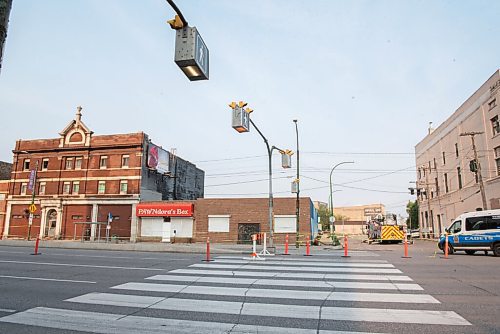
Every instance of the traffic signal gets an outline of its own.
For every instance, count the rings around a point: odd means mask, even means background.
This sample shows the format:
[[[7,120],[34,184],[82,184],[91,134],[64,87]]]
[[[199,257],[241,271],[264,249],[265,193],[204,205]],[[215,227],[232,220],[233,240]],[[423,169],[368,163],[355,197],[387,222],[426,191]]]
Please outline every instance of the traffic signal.
[[[410,194],[413,195],[414,195],[415,189],[413,188],[407,188],[410,190]]]
[[[237,103],[232,101],[229,106],[232,110],[232,126],[236,131],[240,133],[245,132],[249,132],[250,128],[250,114],[253,110],[249,108],[243,109],[248,103],[241,101]]]

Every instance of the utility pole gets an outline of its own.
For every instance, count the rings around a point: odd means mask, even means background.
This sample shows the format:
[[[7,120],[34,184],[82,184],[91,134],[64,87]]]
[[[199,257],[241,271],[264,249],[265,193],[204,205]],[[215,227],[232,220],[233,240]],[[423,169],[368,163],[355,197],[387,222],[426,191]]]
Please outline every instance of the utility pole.
[[[477,169],[476,174],[478,177],[479,184],[482,200],[483,206],[483,210],[487,210],[488,208],[487,203],[482,175],[481,168],[481,164],[478,158],[477,152],[475,144],[475,135],[482,134],[484,133],[482,132],[464,132],[466,133],[461,133],[460,136],[470,136],[471,138],[472,143],[472,147],[474,154],[474,158],[477,165]]]
[[[296,133],[296,143],[297,153],[296,151],[297,157],[296,155],[297,160],[296,173],[297,173],[296,178],[297,191],[296,198],[296,248],[299,248],[299,226],[300,204],[300,184],[299,163],[299,147],[298,128],[297,121],[296,119],[292,121],[295,123]]]

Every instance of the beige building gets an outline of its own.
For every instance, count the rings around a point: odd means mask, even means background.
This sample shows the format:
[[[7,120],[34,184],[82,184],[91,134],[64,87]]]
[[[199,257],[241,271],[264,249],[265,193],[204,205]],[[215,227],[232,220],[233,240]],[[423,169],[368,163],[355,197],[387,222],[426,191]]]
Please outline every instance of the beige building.
[[[423,232],[438,236],[452,221],[455,217],[462,213],[479,209],[500,209],[500,125],[499,121],[500,109],[500,73],[498,69],[482,86],[459,107],[449,118],[436,129],[429,128],[428,135],[415,146],[417,173],[417,196],[419,203],[419,220]],[[478,163],[474,163],[476,155]]]
[[[382,204],[370,204],[368,205],[363,205],[344,207],[334,207],[334,214],[336,218],[335,225],[335,233],[352,235],[353,234],[365,234],[365,230],[364,228],[367,220],[376,217],[378,214],[385,215],[385,206]]]

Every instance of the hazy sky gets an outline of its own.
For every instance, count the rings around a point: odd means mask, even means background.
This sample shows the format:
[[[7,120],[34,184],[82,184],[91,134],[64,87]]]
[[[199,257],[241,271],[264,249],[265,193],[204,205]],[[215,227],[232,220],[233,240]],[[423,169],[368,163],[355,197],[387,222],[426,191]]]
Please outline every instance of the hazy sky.
[[[301,195],[326,202],[329,195],[329,171],[336,163],[353,160],[354,164],[340,166],[333,174],[335,206],[382,203],[391,211],[403,213],[406,202],[415,197],[408,194],[409,181],[415,180],[414,146],[426,135],[429,120],[437,126],[449,116],[500,67],[500,1],[341,1],[247,0],[175,1],[192,27],[197,27],[210,51],[210,81],[189,82],[173,61],[175,33],[165,22],[175,14],[164,0],[71,0],[14,0],[0,77],[0,160],[11,161],[16,139],[55,138],[73,117],[79,104],[83,107],[83,120],[96,135],[145,131],[155,143],[167,149],[176,148],[178,155],[194,163],[206,172],[206,197],[266,197],[268,192],[267,173],[267,150],[257,131],[239,134],[231,128],[229,102],[244,100],[255,110],[251,118],[274,146],[296,150],[294,119],[299,121]],[[275,197],[290,196],[290,184],[296,174],[295,155],[293,169],[281,170],[279,154],[273,160]]]

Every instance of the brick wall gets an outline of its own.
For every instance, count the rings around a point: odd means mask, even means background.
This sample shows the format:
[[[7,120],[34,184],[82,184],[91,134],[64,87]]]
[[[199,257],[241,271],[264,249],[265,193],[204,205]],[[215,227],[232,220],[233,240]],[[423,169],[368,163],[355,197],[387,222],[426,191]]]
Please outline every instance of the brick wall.
[[[65,205],[63,208],[63,212],[61,232],[60,238],[65,239],[73,239],[74,237],[77,239],[81,238],[83,230],[90,227],[88,225],[78,224],[74,224],[76,222],[92,222],[92,205]],[[76,233],[75,230],[75,225],[76,225]]]
[[[194,242],[205,242],[208,235],[211,241],[218,242],[236,243],[238,240],[238,228],[239,224],[258,224],[261,232],[269,232],[269,223],[268,198],[250,198],[238,199],[198,199],[195,204]],[[310,198],[300,198],[300,205],[299,229],[302,239],[310,233]],[[295,215],[296,205],[296,198],[275,198],[273,203],[274,211],[274,215]],[[208,232],[208,215],[230,215],[229,232]],[[285,233],[274,233],[274,241],[278,244],[283,244],[285,239]],[[289,233],[289,243],[295,243],[296,233]]]
[[[107,222],[108,218],[108,213],[111,213],[113,217],[113,220],[111,224],[111,228],[110,235],[117,235],[121,239],[130,238],[131,226],[131,219],[133,213],[132,212],[132,205],[99,205],[98,210],[98,215],[97,222]]]
[[[25,238],[28,234],[28,219],[29,213],[27,210],[27,205],[12,205],[10,221],[8,234],[10,238],[11,237]],[[41,219],[40,214],[40,209],[37,205],[37,209],[34,215],[33,222],[30,233],[31,239],[39,235]]]

